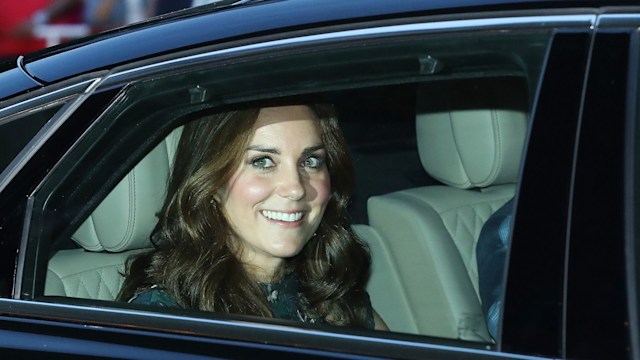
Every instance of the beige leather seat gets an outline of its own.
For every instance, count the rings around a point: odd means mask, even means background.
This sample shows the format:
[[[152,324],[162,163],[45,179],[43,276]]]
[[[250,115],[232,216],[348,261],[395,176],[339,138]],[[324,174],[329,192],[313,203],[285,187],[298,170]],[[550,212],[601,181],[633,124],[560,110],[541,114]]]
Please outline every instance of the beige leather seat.
[[[45,295],[106,300],[115,300],[123,281],[124,265],[127,258],[135,253],[151,247],[149,236],[157,222],[156,214],[160,209],[164,200],[169,173],[171,169],[181,129],[173,132],[144,158],[113,190],[94,211],[71,238],[82,248],[58,251],[49,261],[45,287]]]
[[[408,189],[370,198],[367,203],[371,229],[361,229],[360,233],[371,244],[374,260],[374,266],[369,288],[373,304],[392,330],[450,338],[485,341],[490,341],[480,305],[475,248],[481,228],[490,215],[513,196],[527,127],[526,94],[525,88],[508,83],[483,84],[472,94],[460,94],[456,87],[438,86],[425,87],[419,91],[416,124],[418,147],[422,164],[429,175],[444,184]],[[515,90],[524,100],[513,102]],[[458,100],[458,104],[451,104],[447,97]],[[483,90],[484,85],[492,87]]]
[[[411,294],[404,290],[404,281],[402,273],[398,269],[390,248],[390,242],[384,240],[378,231],[369,225],[357,224],[352,226],[357,235],[368,244],[372,255],[372,275],[367,287],[373,307],[383,319],[391,331],[419,334],[419,330],[413,314],[410,298]]]

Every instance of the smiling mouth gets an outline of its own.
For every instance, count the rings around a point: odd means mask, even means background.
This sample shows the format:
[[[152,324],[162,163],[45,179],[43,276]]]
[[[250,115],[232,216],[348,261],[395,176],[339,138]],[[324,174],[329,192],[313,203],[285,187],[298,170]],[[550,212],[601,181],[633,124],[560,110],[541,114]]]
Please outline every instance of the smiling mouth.
[[[301,220],[304,214],[303,212],[286,213],[273,211],[265,210],[261,211],[262,215],[271,220],[289,222],[296,222]]]

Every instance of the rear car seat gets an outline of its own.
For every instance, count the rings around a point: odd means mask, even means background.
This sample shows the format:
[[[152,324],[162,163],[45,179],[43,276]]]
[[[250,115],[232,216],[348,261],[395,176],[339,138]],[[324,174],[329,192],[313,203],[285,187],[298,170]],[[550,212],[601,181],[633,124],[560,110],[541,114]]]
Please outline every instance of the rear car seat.
[[[475,248],[481,228],[490,215],[514,196],[521,155],[527,128],[527,100],[525,82],[515,79],[484,79],[423,85],[418,94],[416,124],[418,147],[422,164],[429,175],[444,184],[409,189],[372,197],[368,201],[368,212],[371,229],[361,229],[361,234],[371,245],[374,265],[369,288],[374,306],[392,329],[396,331],[467,340],[490,341],[480,304]]]
[[[181,132],[181,128],[175,130],[137,164],[134,168],[113,190],[78,229],[71,238],[82,248],[58,251],[49,261],[45,285],[45,295],[106,300],[115,300],[123,282],[124,264],[130,255],[151,248],[149,237],[157,221],[156,213],[160,210],[164,200],[168,178]]]

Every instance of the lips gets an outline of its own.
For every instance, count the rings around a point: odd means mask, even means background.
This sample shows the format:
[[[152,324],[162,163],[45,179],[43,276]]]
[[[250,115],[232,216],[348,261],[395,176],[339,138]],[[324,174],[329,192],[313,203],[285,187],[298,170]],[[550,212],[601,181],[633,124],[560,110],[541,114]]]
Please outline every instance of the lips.
[[[290,213],[274,211],[264,210],[260,212],[262,215],[271,220],[277,221],[290,222],[296,222],[301,220],[304,215],[304,212],[296,212]]]

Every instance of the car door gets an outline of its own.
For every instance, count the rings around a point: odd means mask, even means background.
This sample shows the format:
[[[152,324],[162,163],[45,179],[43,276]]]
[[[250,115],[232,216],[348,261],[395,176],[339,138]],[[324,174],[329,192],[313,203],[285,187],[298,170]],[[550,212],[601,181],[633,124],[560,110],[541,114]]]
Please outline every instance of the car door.
[[[16,168],[2,178],[2,237],[8,254],[3,277],[6,283],[0,305],[6,330],[15,325],[19,330],[7,333],[7,338],[37,332],[37,344],[27,349],[38,352],[37,345],[50,340],[43,335],[61,328],[71,350],[84,355],[81,344],[105,341],[126,352],[129,348],[151,357],[154,351],[179,351],[206,356],[241,356],[258,352],[325,357],[478,358],[538,356],[544,358],[573,356],[567,339],[572,339],[570,307],[574,299],[565,297],[574,277],[567,277],[567,261],[577,255],[566,253],[568,238],[578,235],[567,226],[582,223],[575,213],[579,166],[573,166],[583,152],[581,140],[587,112],[583,106],[585,73],[597,75],[598,62],[592,61],[593,33],[597,17],[589,14],[534,15],[517,12],[508,15],[472,14],[470,19],[456,16],[358,24],[350,28],[328,27],[255,39],[254,43],[229,44],[191,50],[114,68],[86,91],[71,110],[58,114],[51,130],[41,130],[36,150],[18,155]],[[482,84],[507,78],[520,80],[529,119],[520,170],[515,185],[516,206],[508,268],[502,336],[496,339],[487,338],[483,319],[474,314],[463,322],[439,319],[443,310],[414,306],[416,299],[409,296],[406,304],[385,302],[392,289],[409,293],[401,285],[409,279],[401,276],[383,280],[389,287],[372,294],[374,307],[386,307],[392,332],[386,333],[325,326],[315,327],[267,319],[183,310],[145,308],[98,297],[104,283],[73,273],[61,277],[60,293],[47,292],[52,260],[61,254],[110,258],[109,250],[90,249],[73,240],[77,231],[130,172],[176,128],[205,112],[272,99],[322,95],[342,108],[344,128],[360,175],[361,201],[396,191],[440,184],[424,174],[418,156],[415,125],[417,88],[425,84]],[[366,205],[356,199],[354,215],[371,234],[384,238],[384,230],[367,223]],[[409,270],[417,283],[435,275],[425,260]],[[463,278],[473,301],[479,307],[471,278]],[[412,327],[410,320],[416,314],[432,320]],[[16,351],[28,345],[4,343]],[[117,274],[124,269],[113,267],[110,274]],[[406,313],[407,322],[395,321]],[[105,348],[96,354],[110,356]],[[490,211],[479,216],[484,222]]]

